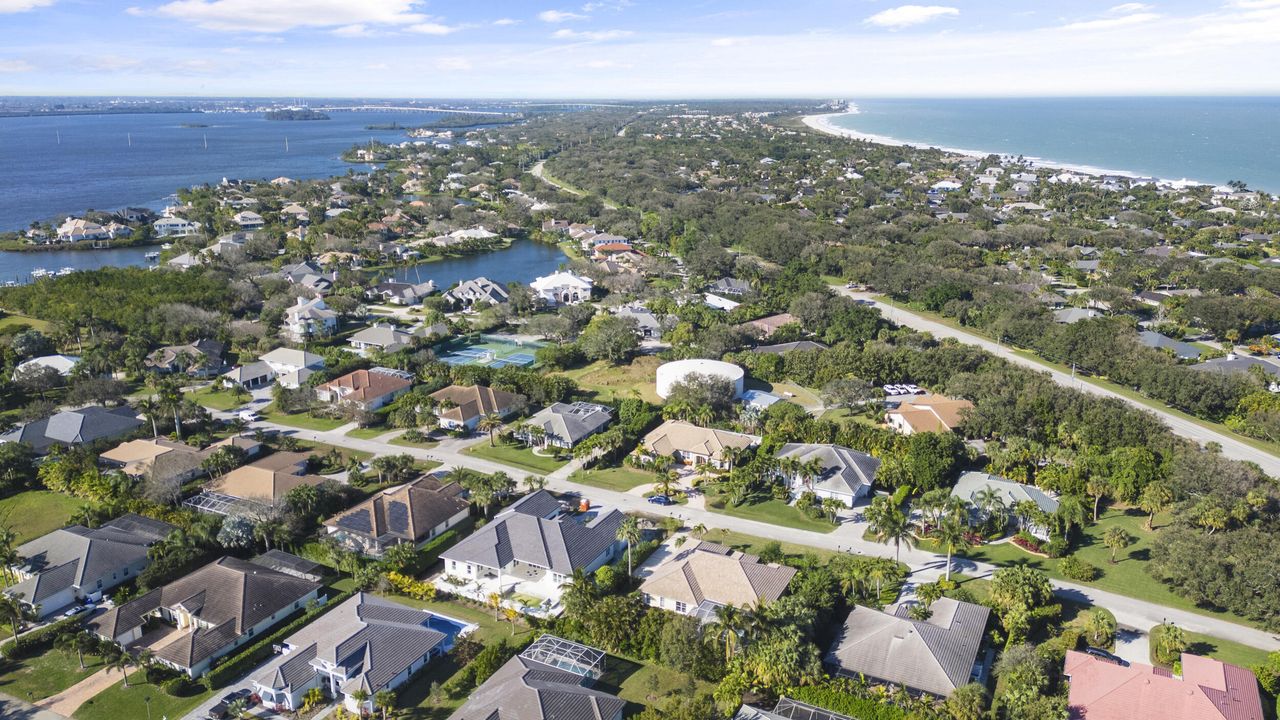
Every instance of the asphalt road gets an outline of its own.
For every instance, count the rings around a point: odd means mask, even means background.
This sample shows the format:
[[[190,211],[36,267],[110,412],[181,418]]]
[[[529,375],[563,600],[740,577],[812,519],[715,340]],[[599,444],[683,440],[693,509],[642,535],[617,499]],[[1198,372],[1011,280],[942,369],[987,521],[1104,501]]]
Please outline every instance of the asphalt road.
[[[885,318],[897,324],[920,331],[926,331],[939,338],[952,338],[964,343],[977,346],[1010,362],[1041,372],[1048,373],[1058,384],[1095,395],[1117,399],[1157,416],[1176,434],[1203,445],[1212,442],[1221,446],[1223,455],[1236,460],[1256,462],[1267,474],[1280,478],[1280,457],[1257,449],[1233,436],[1213,430],[1165,411],[1159,410],[1107,389],[1074,377],[1068,373],[1053,369],[1016,353],[1008,347],[971,333],[953,328],[920,315],[881,302],[872,294],[852,291],[840,286],[831,286],[836,292],[853,298],[872,302]]]

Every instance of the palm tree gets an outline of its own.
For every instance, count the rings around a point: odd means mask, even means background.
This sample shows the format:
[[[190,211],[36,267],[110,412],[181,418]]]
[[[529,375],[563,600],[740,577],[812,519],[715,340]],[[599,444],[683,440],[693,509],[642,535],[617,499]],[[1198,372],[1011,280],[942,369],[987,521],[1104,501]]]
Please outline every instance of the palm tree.
[[[547,480],[545,477],[533,475],[529,475],[523,479],[523,483],[529,492],[533,492],[545,488],[547,484]]]
[[[956,552],[962,552],[968,549],[972,544],[969,539],[968,528],[956,520],[949,518],[941,523],[936,530],[935,539],[946,548],[947,557],[946,574],[946,580],[950,581],[950,577],[952,569],[952,555]]]
[[[303,701],[303,713],[309,712],[313,708],[323,702],[324,698],[324,693],[322,689],[317,686],[306,691],[302,697]]]
[[[974,504],[982,511],[984,518],[988,521],[1004,517],[1006,511],[1004,499],[1000,492],[994,488],[989,486],[979,489],[974,495]],[[1002,527],[1004,523],[999,523]]]
[[[1104,544],[1111,550],[1110,563],[1116,564],[1116,553],[1121,549],[1125,548],[1133,542],[1133,537],[1123,528],[1118,526],[1114,526],[1107,529],[1104,535]]]
[[[92,647],[83,641],[93,641],[86,633],[73,631],[68,631],[59,635],[55,641],[55,646],[64,651],[73,651],[77,653],[80,670],[86,669],[84,662],[84,652]]]
[[[1158,633],[1154,632],[1150,633],[1155,637],[1155,651],[1156,659],[1163,664],[1172,664],[1188,646],[1188,641],[1185,633],[1182,629],[1170,622],[1166,621],[1157,627]]]
[[[628,576],[633,573],[632,558],[632,549],[634,544],[640,542],[643,536],[638,520],[633,516],[627,516],[620,525],[617,531],[617,538],[626,542],[627,546]]]
[[[672,493],[673,486],[679,477],[679,473],[673,469],[660,475],[657,485],[659,490],[663,496],[669,497]]]
[[[1110,485],[1104,477],[1098,476],[1094,476],[1089,478],[1086,484],[1086,491],[1093,499],[1092,519],[1095,524],[1098,520],[1100,503],[1103,497],[1107,496],[1111,490]]]
[[[349,696],[356,701],[360,715],[364,715],[365,705],[370,697],[370,693],[362,688],[359,688],[349,693]]]
[[[1149,514],[1146,524],[1147,530],[1152,531],[1154,527],[1154,519],[1156,515],[1166,509],[1173,498],[1173,492],[1164,482],[1156,481],[1146,485],[1142,492],[1139,503],[1140,507]]]
[[[0,622],[9,624],[12,631],[16,650],[19,628],[23,620],[23,610],[18,598],[20,594],[16,597],[7,595],[0,595]]]
[[[495,432],[503,425],[502,417],[495,413],[489,413],[481,418],[477,424],[477,430],[488,434],[491,447],[495,447]]]
[[[151,397],[139,399],[135,404],[136,408],[142,414],[151,422],[153,430],[153,438],[158,438],[158,431],[157,416],[161,409],[156,401]]]
[[[880,604],[882,596],[882,585],[884,581],[893,578],[898,572],[898,567],[896,561],[891,561],[886,558],[875,558],[869,565],[867,569],[867,580],[876,582],[876,605]]]
[[[895,560],[900,561],[900,547],[905,542],[910,548],[913,544],[913,535],[907,516],[890,498],[882,496],[874,499],[868,511],[869,528],[875,541],[885,544],[892,542],[895,547]]]
[[[381,710],[383,720],[386,720],[389,711],[395,708],[397,698],[395,692],[387,688],[376,693],[374,700],[376,707]]]
[[[124,679],[124,687],[129,688],[128,673],[128,668],[134,664],[132,657],[124,652],[108,657],[105,664],[108,671],[117,670],[121,673]]]
[[[723,644],[725,661],[726,665],[730,663],[731,659],[741,648],[742,637],[745,633],[746,627],[744,613],[733,605],[726,605],[718,608],[716,612],[716,619],[707,629],[706,638],[715,640]]]
[[[1078,527],[1083,525],[1088,516],[1088,511],[1081,496],[1069,494],[1062,496],[1059,500],[1059,505],[1054,515],[1064,534],[1070,531],[1072,527]]]
[[[700,523],[690,528],[690,534],[699,540],[708,533],[708,529],[704,524]]]
[[[569,579],[561,585],[563,602],[566,608],[583,607],[597,596],[598,590],[593,578],[582,567],[575,568]]]

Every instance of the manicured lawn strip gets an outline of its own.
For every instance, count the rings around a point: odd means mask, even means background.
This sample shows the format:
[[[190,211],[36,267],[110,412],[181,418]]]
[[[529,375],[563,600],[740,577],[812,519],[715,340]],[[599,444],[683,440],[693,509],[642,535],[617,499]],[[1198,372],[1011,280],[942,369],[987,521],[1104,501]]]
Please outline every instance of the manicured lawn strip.
[[[607,691],[615,690],[620,698],[636,705],[661,705],[670,697],[680,694],[687,694],[689,688],[695,688],[694,694],[709,692],[715,687],[704,681],[690,679],[688,675],[656,664],[638,662],[611,654],[606,661],[606,672],[598,683]],[[650,690],[652,676],[657,678],[656,690]]]
[[[390,440],[389,444],[405,447],[423,449],[430,449],[439,445],[439,441],[429,440],[425,442],[418,443],[403,439],[403,435],[400,435]]]
[[[48,331],[52,326],[50,322],[43,320],[22,315],[14,314],[8,314],[0,319],[0,329],[12,326],[21,325],[28,325],[32,329],[44,332]]]
[[[345,436],[359,439],[371,440],[395,430],[384,425],[379,426],[375,426],[363,428],[357,428],[347,432]]]
[[[1196,655],[1206,656],[1247,669],[1264,664],[1268,655],[1267,651],[1238,643],[1183,630],[1188,642],[1187,652]],[[1157,645],[1157,640],[1161,633],[1161,626],[1156,626],[1149,631],[1149,642],[1152,653],[1150,663],[1157,664],[1154,657],[1154,650]]]
[[[241,406],[250,400],[251,396],[247,393],[237,396],[227,390],[217,390],[211,386],[192,393],[193,399],[200,405],[223,411],[228,411]]]
[[[780,500],[772,499],[752,504],[746,504],[734,507],[720,497],[708,496],[705,505],[707,510],[720,514],[802,530],[820,533],[829,533],[834,531],[837,526],[825,521],[811,519],[795,508]]]
[[[491,447],[487,440],[468,447],[465,452],[471,455],[518,468],[532,473],[547,474],[559,469],[569,461],[549,457],[543,457],[536,455],[530,450],[521,445],[507,445],[501,444]]]
[[[77,653],[48,648],[33,655],[3,665],[4,672],[0,674],[0,692],[25,700],[40,700],[56,694],[72,686],[104,667],[101,657],[85,653],[86,670],[80,670]]]
[[[265,421],[282,425],[321,432],[331,431],[345,424],[344,419],[316,418],[306,413],[289,414],[278,411],[273,403],[263,408],[260,413]]]
[[[625,492],[638,486],[655,483],[659,478],[653,473],[626,467],[586,470],[581,470],[573,473],[568,480],[572,482],[620,492]]]
[[[582,389],[595,394],[598,400],[622,399],[632,397],[639,397],[655,404],[661,404],[663,400],[656,395],[655,380],[657,367],[662,363],[659,358],[648,356],[635,358],[629,365],[614,366],[602,361],[560,373],[577,381]]]
[[[86,500],[44,490],[30,490],[0,500],[0,525],[6,525],[17,534],[16,544],[21,544],[69,524],[70,518],[80,507],[91,503]]]
[[[810,555],[818,559],[819,564],[827,564],[835,557],[842,554],[831,550],[784,542],[776,541],[765,538],[717,528],[709,530],[701,539],[736,549],[751,554],[758,554],[768,545],[775,543],[781,546],[783,553],[788,556],[795,557]]]
[[[354,458],[358,460],[365,461],[372,459],[374,455],[370,452],[337,446],[313,441],[299,440],[298,442],[299,452],[307,452],[318,455],[324,455],[328,453],[332,450],[337,450],[344,458],[349,459]]]
[[[144,698],[151,697],[150,712],[152,718],[167,717],[173,719],[181,718],[213,694],[208,690],[187,697],[172,697],[157,686],[146,682],[144,671],[138,670],[129,674],[130,688],[125,688],[122,682],[115,684],[84,703],[74,714],[75,720],[121,720],[125,718],[141,719],[147,717],[147,704]]]

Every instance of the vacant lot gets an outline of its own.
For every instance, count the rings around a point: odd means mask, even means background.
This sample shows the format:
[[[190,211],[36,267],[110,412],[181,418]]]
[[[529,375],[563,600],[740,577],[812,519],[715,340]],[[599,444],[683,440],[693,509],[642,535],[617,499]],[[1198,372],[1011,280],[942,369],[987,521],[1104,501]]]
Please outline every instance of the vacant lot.
[[[17,544],[21,544],[69,524],[70,517],[82,506],[90,503],[85,500],[43,490],[34,490],[17,494],[0,501],[0,525],[9,526],[17,535]]]
[[[488,441],[484,441],[471,446],[465,452],[471,455],[514,467],[531,473],[546,474],[554,472],[569,461],[555,458],[536,455],[530,450],[521,445],[499,444],[491,447]]]
[[[578,382],[583,389],[596,395],[599,400],[620,399],[638,397],[653,403],[661,404],[662,400],[656,393],[655,385],[656,369],[663,362],[656,357],[644,356],[636,358],[630,365],[614,366],[604,362],[597,362],[587,366],[562,373]]]
[[[625,492],[641,485],[656,483],[658,479],[654,473],[627,467],[584,470],[577,471],[570,476],[569,481],[620,492]]]

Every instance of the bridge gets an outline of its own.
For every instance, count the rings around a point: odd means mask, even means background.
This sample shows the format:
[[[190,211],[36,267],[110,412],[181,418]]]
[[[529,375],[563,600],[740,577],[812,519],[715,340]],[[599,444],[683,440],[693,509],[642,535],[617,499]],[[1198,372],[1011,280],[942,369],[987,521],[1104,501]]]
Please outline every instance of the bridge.
[[[358,106],[328,107],[315,107],[310,109],[321,112],[354,112],[365,111],[447,113],[492,116],[506,116],[515,114],[510,112],[488,111],[462,109],[415,106],[397,106],[362,105]]]

